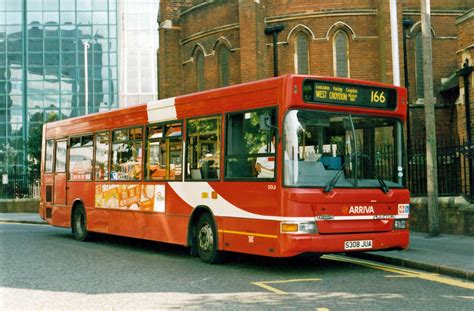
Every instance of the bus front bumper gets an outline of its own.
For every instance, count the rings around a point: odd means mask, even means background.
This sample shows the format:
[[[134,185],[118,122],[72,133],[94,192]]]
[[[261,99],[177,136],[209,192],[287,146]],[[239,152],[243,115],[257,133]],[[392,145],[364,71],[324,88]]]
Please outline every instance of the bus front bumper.
[[[337,234],[307,234],[303,235],[289,234],[281,235],[280,256],[284,257],[288,257],[306,253],[317,253],[321,254],[330,253],[371,251],[381,250],[400,249],[408,249],[409,241],[409,230],[395,230],[387,232],[365,233]],[[372,245],[370,248],[357,249],[345,249],[346,241],[371,241]]]

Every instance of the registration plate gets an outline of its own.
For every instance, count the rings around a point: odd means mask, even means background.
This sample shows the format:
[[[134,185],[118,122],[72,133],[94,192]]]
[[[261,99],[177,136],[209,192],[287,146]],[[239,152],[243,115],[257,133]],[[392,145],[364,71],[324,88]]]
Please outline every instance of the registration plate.
[[[344,249],[346,250],[361,249],[371,249],[372,247],[372,240],[356,240],[354,241],[345,241],[344,245]]]

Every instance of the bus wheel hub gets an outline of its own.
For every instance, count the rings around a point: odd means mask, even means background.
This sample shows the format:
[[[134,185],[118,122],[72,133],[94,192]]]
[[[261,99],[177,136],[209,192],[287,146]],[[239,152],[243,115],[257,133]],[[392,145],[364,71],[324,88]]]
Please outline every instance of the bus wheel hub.
[[[210,224],[206,223],[201,228],[198,235],[199,246],[202,250],[206,252],[210,252],[213,246],[213,233]]]

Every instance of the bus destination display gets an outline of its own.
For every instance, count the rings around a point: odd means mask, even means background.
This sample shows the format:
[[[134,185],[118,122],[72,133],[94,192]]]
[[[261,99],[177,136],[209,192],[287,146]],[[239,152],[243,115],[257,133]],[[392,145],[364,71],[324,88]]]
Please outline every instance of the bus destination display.
[[[303,99],[306,101],[318,103],[327,103],[340,105],[361,106],[359,107],[386,109],[394,109],[396,106],[396,90],[394,89],[380,87],[351,84],[328,81],[306,80],[303,86]]]

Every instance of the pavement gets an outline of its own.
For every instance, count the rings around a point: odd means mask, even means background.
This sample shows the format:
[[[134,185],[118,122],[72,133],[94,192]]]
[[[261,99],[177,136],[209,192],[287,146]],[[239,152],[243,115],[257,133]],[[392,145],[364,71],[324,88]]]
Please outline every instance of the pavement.
[[[426,233],[412,232],[410,236],[410,245],[407,250],[399,251],[385,251],[358,253],[351,253],[350,256],[386,263],[398,266],[426,271],[450,276],[470,281],[474,281],[474,237],[443,234],[438,237],[429,237]],[[35,213],[0,213],[0,222],[17,223],[42,224],[47,224]]]

